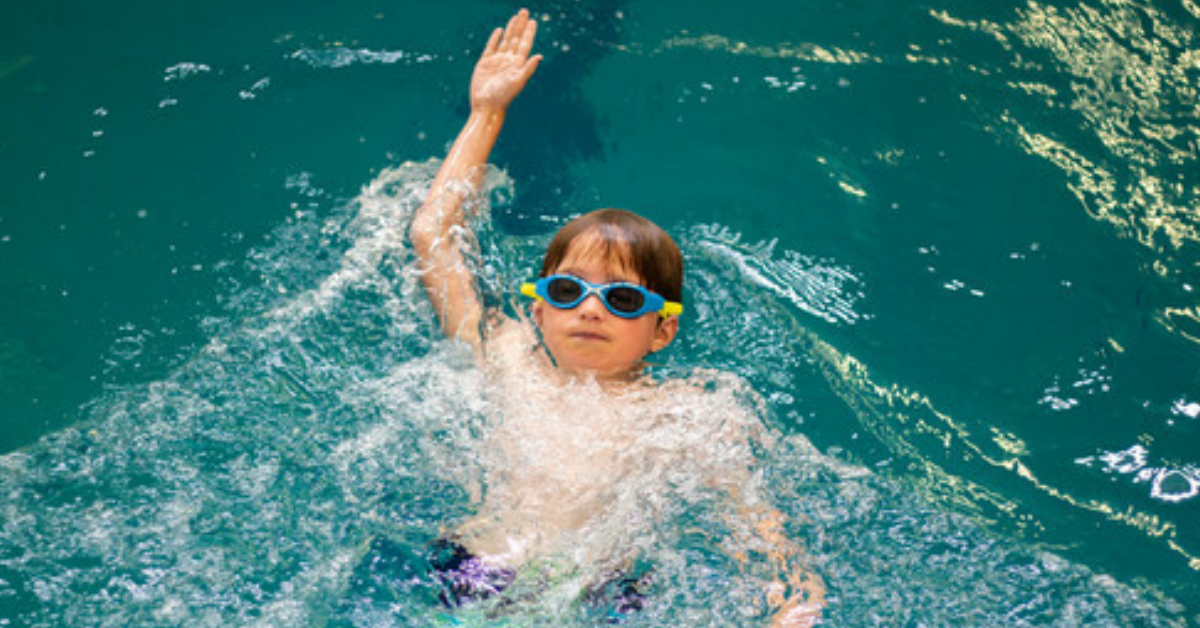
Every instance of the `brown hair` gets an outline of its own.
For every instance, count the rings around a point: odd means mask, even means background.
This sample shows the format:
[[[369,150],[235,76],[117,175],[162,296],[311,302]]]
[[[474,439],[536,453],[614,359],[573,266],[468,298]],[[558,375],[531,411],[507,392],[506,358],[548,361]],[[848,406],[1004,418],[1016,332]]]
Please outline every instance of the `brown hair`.
[[[645,287],[671,301],[682,302],[683,263],[682,254],[673,239],[663,230],[652,222],[631,212],[618,209],[602,209],[588,213],[569,222],[559,230],[550,243],[543,261],[541,276],[545,277],[553,273],[563,262],[576,240],[583,236],[587,247],[596,247],[596,252],[605,259],[616,261],[635,273],[645,282]]]

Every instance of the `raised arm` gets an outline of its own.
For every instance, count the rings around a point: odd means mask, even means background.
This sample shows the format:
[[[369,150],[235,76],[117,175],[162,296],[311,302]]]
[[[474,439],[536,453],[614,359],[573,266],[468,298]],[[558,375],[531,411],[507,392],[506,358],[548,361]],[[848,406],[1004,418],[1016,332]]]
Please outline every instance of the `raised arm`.
[[[523,9],[512,17],[505,28],[498,28],[493,32],[481,57],[475,67],[470,86],[471,113],[435,178],[426,201],[415,215],[410,230],[411,241],[418,259],[422,282],[447,336],[461,338],[478,349],[482,342],[480,326],[483,314],[475,277],[463,256],[462,243],[469,235],[464,219],[463,205],[467,198],[479,191],[489,155],[501,131],[509,105],[522,90],[540,62],[541,55],[530,56],[537,29],[536,21]]]

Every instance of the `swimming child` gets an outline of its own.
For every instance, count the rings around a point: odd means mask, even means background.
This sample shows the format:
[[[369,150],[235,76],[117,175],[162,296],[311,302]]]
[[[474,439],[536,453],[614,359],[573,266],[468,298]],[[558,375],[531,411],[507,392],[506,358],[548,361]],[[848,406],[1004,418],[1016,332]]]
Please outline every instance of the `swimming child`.
[[[803,568],[799,546],[784,536],[782,514],[747,494],[753,429],[732,402],[707,395],[704,382],[655,382],[645,374],[646,357],[667,347],[677,336],[682,312],[683,257],[673,239],[651,221],[621,209],[601,209],[571,221],[557,233],[548,247],[539,278],[521,288],[533,300],[528,313],[512,318],[485,307],[464,250],[472,238],[466,215],[482,184],[488,157],[504,124],[507,110],[538,68],[543,56],[531,55],[538,24],[523,9],[492,33],[470,79],[470,116],[450,150],[409,230],[422,281],[445,335],[466,342],[504,393],[504,419],[489,437],[489,472],[476,514],[436,544],[430,562],[445,584],[442,599],[450,607],[466,604],[504,592],[526,566],[568,553],[601,565],[619,613],[632,612],[647,603],[639,589],[641,575],[626,573],[637,529],[649,525],[664,508],[661,492],[644,488],[666,482],[716,488],[740,503],[737,511],[758,538],[756,548],[777,565],[780,576],[766,591],[774,626],[810,626],[819,621],[825,593],[820,579]],[[695,416],[717,417],[704,423]]]

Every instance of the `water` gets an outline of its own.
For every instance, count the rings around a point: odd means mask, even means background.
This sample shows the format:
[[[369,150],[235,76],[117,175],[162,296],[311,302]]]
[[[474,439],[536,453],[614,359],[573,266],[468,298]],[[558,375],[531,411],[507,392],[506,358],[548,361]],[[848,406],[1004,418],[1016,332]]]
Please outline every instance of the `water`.
[[[1113,1],[994,6],[783,3],[735,10],[715,4],[594,2],[547,8],[539,47],[548,59],[514,109],[494,161],[504,169],[486,242],[494,292],[533,273],[544,237],[574,211],[612,205],[642,211],[678,236],[688,261],[688,320],[663,369],[679,376],[700,365],[742,375],[766,402],[759,417],[778,437],[762,461],[765,487],[831,589],[832,625],[1192,625],[1200,622],[1200,472],[1197,465],[1196,152],[1196,5]],[[465,80],[484,35],[511,8],[464,1],[431,9],[384,5],[167,7],[129,2],[103,9],[58,3],[6,8],[0,25],[0,437],[3,507],[0,531],[0,621],[12,625],[419,625],[437,612],[389,566],[470,510],[462,488],[433,472],[471,440],[438,431],[436,417],[486,417],[471,394],[428,393],[481,387],[472,366],[436,335],[402,240],[390,238],[463,118]],[[644,554],[664,577],[639,625],[737,625],[758,606],[756,582],[682,525]],[[725,524],[699,504],[676,516],[715,537]],[[395,557],[370,545],[381,537],[399,547]]]

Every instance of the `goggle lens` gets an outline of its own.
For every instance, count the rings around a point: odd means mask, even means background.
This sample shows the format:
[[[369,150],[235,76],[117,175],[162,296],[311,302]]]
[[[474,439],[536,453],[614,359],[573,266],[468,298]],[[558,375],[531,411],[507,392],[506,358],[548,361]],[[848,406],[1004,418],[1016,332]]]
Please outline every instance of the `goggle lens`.
[[[604,300],[610,308],[625,313],[632,313],[641,310],[645,302],[644,296],[638,291],[626,286],[617,286],[608,289],[602,292]]]
[[[621,285],[616,285],[601,288],[597,292],[608,308],[615,313],[626,314],[640,313],[646,301],[643,293],[634,287]],[[554,305],[561,307],[573,307],[579,302],[585,293],[586,287],[580,280],[568,277],[555,277],[548,282],[546,289],[548,300]]]
[[[551,305],[560,309],[574,309],[590,294],[597,295],[609,311],[615,315],[625,318],[636,318],[649,312],[658,312],[663,316],[678,316],[683,312],[680,303],[668,302],[660,296],[640,286],[619,282],[607,284],[591,284],[571,275],[556,275],[543,278],[536,282],[522,285],[521,292],[527,296],[544,299]]]
[[[560,305],[571,304],[580,298],[584,291],[584,286],[578,282],[565,278],[555,278],[547,284],[547,294],[548,298],[553,304]]]

